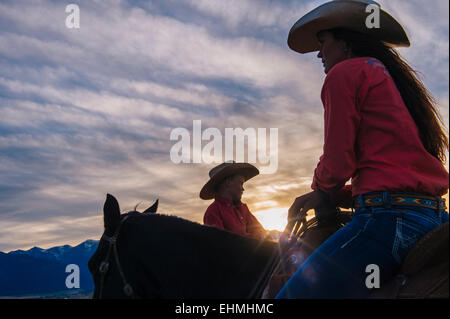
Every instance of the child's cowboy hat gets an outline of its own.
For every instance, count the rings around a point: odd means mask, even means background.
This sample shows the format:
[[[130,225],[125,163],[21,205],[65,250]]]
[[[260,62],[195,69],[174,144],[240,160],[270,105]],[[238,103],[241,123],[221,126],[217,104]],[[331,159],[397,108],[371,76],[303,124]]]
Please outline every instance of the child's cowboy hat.
[[[259,170],[254,166],[250,164],[246,163],[236,163],[233,161],[223,163],[213,168],[209,171],[209,175],[210,179],[203,187],[200,192],[200,198],[206,200],[214,198],[216,191],[216,187],[227,177],[235,175],[239,175],[243,177],[246,181],[250,179],[259,174]]]
[[[335,28],[342,28],[366,34],[382,41],[386,44],[392,47],[397,46],[404,46],[408,47],[410,44],[407,34],[401,25],[388,13],[381,9],[380,5],[374,1],[368,0],[335,0],[326,3],[318,7],[306,14],[295,23],[289,32],[288,41],[288,46],[293,50],[300,53],[306,53],[320,50],[317,33],[323,30],[327,30]],[[375,27],[369,28],[370,24],[376,16],[376,11],[368,5],[377,6],[379,10],[379,28]],[[365,24],[368,19],[369,25]]]

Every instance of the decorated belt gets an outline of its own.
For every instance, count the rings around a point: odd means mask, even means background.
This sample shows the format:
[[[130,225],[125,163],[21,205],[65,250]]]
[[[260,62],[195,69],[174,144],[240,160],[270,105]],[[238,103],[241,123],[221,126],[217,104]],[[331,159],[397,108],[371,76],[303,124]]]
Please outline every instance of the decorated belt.
[[[401,194],[390,193],[387,197],[387,201],[383,199],[383,194],[363,195],[363,206],[381,206],[388,205],[411,206],[416,206],[435,209],[447,210],[445,199],[437,197],[431,197],[419,195],[415,195]],[[363,207],[355,197],[354,203],[354,207],[357,208]]]

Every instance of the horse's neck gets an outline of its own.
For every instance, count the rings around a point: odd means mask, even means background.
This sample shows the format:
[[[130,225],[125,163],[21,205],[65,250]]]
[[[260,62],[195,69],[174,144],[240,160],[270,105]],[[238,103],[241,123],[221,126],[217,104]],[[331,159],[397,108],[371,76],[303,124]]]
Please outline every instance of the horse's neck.
[[[166,287],[166,291],[174,294],[167,297],[212,297],[211,293],[216,297],[246,297],[252,288],[272,256],[276,245],[272,243],[258,241],[233,234],[213,228],[190,223],[183,220],[161,220],[155,219],[154,223],[160,222],[159,225],[152,225],[153,233],[148,233],[148,239],[142,243],[141,251],[146,252],[141,257],[146,265],[156,277],[162,281],[161,285]]]

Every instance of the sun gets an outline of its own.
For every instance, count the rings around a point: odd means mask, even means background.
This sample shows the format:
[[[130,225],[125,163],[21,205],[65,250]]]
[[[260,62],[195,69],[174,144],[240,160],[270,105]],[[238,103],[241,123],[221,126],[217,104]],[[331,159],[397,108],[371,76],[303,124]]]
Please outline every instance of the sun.
[[[283,231],[287,223],[288,207],[283,207],[281,208],[273,208],[265,210],[259,211],[253,213],[258,220],[266,230],[274,230]]]

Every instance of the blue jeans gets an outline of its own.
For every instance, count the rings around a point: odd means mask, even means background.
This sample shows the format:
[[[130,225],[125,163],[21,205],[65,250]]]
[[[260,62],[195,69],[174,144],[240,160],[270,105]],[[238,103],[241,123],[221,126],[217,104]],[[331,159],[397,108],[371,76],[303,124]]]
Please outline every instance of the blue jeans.
[[[352,221],[335,233],[318,248],[293,275],[276,297],[277,299],[286,298],[321,298],[325,299],[346,298],[366,298],[374,288],[370,289],[366,286],[366,280],[373,270],[366,272],[367,265],[374,264],[378,266],[380,277],[380,285],[395,275],[407,254],[412,247],[420,238],[433,229],[449,220],[449,214],[444,211],[414,206],[382,206],[380,207],[365,207],[357,208],[353,214]]]

